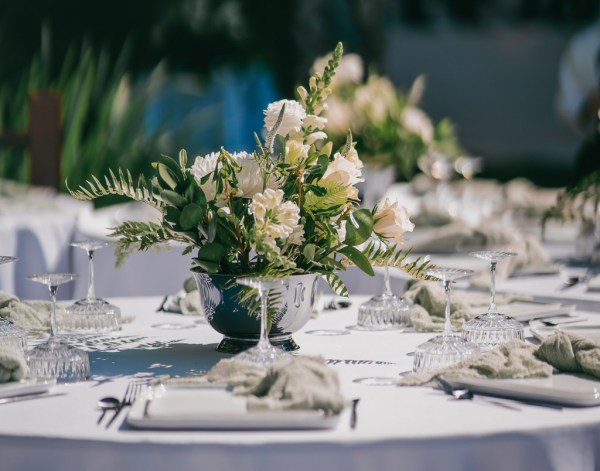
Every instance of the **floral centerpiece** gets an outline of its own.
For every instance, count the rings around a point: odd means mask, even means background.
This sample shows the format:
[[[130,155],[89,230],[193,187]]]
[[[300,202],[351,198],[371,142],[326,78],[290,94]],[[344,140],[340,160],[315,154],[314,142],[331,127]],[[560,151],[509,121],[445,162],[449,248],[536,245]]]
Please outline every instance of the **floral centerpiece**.
[[[355,54],[347,54],[341,61],[336,77],[332,80],[331,87],[335,94],[328,100],[328,107],[324,114],[328,121],[331,138],[335,142],[343,142],[349,127],[356,136],[356,148],[365,162],[383,167],[394,167],[397,179],[409,181],[419,170],[428,172],[435,160],[446,159],[451,163],[465,155],[457,140],[452,122],[446,118],[435,125],[429,117],[419,106],[425,87],[425,76],[418,76],[407,93],[397,89],[387,77],[372,73],[365,78],[363,61],[361,57]],[[315,60],[313,71],[320,72],[324,70],[328,60],[328,56]]]
[[[310,79],[308,88],[298,87],[298,100],[283,100],[270,104],[264,113],[265,138],[256,137],[256,149],[251,152],[231,153],[224,149],[197,158],[189,165],[186,150],[180,151],[178,161],[166,156],[153,163],[157,175],[148,183],[142,175],[135,182],[129,171],[110,172],[103,180],[93,177],[71,193],[76,199],[89,200],[111,194],[123,195],[156,208],[160,213],[160,222],[125,221],[114,229],[118,259],[122,259],[132,252],[173,241],[185,244],[184,254],[192,254],[192,271],[205,277],[231,276],[289,276],[307,274],[321,275],[338,295],[345,296],[349,293],[338,273],[352,264],[372,276],[374,265],[396,266],[415,277],[422,277],[430,262],[420,259],[407,262],[408,251],[403,246],[403,234],[414,229],[406,210],[397,203],[388,201],[374,209],[361,208],[356,184],[361,181],[362,165],[350,130],[343,145],[336,149],[327,134],[327,119],[321,115],[327,108],[326,100],[331,92],[331,82],[342,56],[342,44],[338,45],[322,74],[315,73]]]

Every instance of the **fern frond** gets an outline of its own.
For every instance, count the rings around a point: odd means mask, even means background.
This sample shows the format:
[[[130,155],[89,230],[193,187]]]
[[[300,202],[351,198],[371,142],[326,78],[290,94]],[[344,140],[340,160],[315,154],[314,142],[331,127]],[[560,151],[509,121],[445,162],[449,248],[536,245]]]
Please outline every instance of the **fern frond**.
[[[174,237],[163,227],[153,222],[127,221],[116,227],[110,235],[112,237],[118,237],[115,247],[116,265],[118,268],[131,253],[149,249],[150,247],[164,245]]]
[[[413,260],[408,260],[412,249],[403,250],[396,245],[386,247],[372,241],[363,249],[363,253],[369,260],[373,266],[386,266],[400,269],[415,279],[424,280],[431,280],[435,279],[426,274],[426,270],[435,267],[426,257],[420,256]]]
[[[162,202],[156,199],[148,185],[144,176],[140,175],[136,184],[129,170],[123,171],[120,167],[117,174],[111,169],[108,175],[104,175],[104,184],[94,175],[77,189],[73,190],[68,186],[68,182],[66,182],[67,189],[74,198],[84,201],[90,201],[108,195],[118,195],[127,197],[133,200],[145,203],[158,209],[162,208]]]
[[[325,273],[324,278],[327,283],[335,293],[339,296],[348,297],[349,293],[343,281],[335,272],[330,272],[326,274]]]
[[[310,191],[305,194],[304,207],[305,210],[310,213],[316,213],[345,205],[348,200],[348,193],[346,187],[327,180],[321,180],[318,185],[326,190],[326,193],[322,196],[318,196],[313,192]]]

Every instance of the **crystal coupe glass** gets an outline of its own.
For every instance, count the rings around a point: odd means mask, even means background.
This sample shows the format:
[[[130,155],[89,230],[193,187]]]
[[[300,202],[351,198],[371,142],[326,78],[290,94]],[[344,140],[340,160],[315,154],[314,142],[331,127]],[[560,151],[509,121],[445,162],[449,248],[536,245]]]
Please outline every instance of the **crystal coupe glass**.
[[[256,289],[261,306],[260,315],[260,332],[258,344],[240,353],[236,354],[233,358],[257,364],[268,367],[277,362],[291,359],[292,355],[280,348],[273,346],[270,341],[268,335],[268,311],[269,295],[270,291],[276,288],[284,287],[287,283],[287,278],[248,277],[236,278],[236,282],[241,285]]]
[[[106,242],[89,240],[70,243],[72,246],[86,250],[88,257],[88,288],[86,298],[77,301],[66,308],[66,314],[61,320],[59,327],[61,332],[72,333],[106,333],[121,329],[121,313],[119,308],[104,300],[96,297],[94,282],[94,269],[93,262],[95,251],[110,245]]]
[[[426,271],[427,275],[438,279],[441,281],[445,291],[445,321],[443,333],[416,347],[413,364],[413,371],[417,372],[424,371],[431,371],[456,363],[473,355],[481,354],[481,349],[475,344],[468,341],[461,336],[454,333],[451,327],[451,319],[450,288],[452,282],[463,277],[471,275],[474,271],[470,270],[442,267],[436,267]]]
[[[360,330],[395,330],[404,329],[410,325],[410,319],[409,315],[410,305],[404,299],[393,294],[390,288],[389,267],[385,265],[383,293],[373,297],[359,306],[357,326]]]
[[[23,353],[27,350],[27,334],[26,330],[19,326],[14,324],[6,319],[0,318],[0,347],[16,350]],[[17,257],[7,256],[0,256],[0,265],[16,261]]]
[[[489,261],[490,267],[491,285],[490,283],[491,291],[490,304],[486,312],[466,322],[463,328],[463,338],[477,344],[482,350],[487,351],[501,344],[511,340],[518,339],[523,340],[524,336],[524,330],[522,324],[513,318],[500,313],[497,308],[496,304],[495,275],[497,262],[517,255],[517,253],[501,251],[478,251],[469,253],[475,257]]]
[[[51,303],[51,328],[49,338],[26,353],[26,358],[31,374],[37,376],[49,376],[54,377],[61,382],[75,382],[87,379],[90,375],[90,368],[88,354],[84,351],[63,343],[56,335],[56,297],[58,286],[74,280],[78,275],[71,273],[45,273],[28,276],[29,280],[47,285],[50,291]]]

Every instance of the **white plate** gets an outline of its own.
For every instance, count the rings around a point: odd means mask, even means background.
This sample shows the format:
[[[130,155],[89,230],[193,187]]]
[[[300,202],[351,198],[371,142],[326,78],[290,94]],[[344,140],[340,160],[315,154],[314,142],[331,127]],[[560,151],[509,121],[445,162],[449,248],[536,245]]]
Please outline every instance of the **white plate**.
[[[530,324],[530,330],[533,336],[542,341],[547,337],[552,335],[559,331],[560,331],[589,339],[598,343],[600,343],[600,325],[579,325],[575,326],[571,325],[553,326],[546,326],[540,323]]]
[[[50,387],[56,384],[56,379],[48,377],[30,377],[16,382],[0,383],[0,398],[3,398],[28,394],[34,394],[48,391]]]
[[[510,316],[521,322],[523,322],[534,319],[541,319],[549,317],[564,316],[572,314],[575,310],[576,306],[571,304],[549,303],[530,301],[517,301],[505,304],[500,304],[497,309],[503,314]]]
[[[488,379],[454,378],[448,379],[453,386],[465,387],[476,393],[522,400],[544,402],[568,406],[586,407],[600,405],[600,382],[587,376],[572,374],[557,374],[547,378],[505,379]]]
[[[276,430],[329,429],[337,426],[339,415],[327,415],[318,410],[248,411],[246,407],[246,399],[242,396],[235,396],[223,386],[216,387],[169,385],[159,385],[146,389],[131,407],[127,419],[129,424],[135,428],[154,429],[199,429],[222,430]]]

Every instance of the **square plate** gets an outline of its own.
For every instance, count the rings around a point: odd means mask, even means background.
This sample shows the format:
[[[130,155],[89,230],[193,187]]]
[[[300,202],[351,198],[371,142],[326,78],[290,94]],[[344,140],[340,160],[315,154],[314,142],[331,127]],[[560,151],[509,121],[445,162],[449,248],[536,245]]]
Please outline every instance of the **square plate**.
[[[334,428],[339,420],[339,415],[328,415],[320,410],[283,410],[279,411],[263,410],[248,410],[246,406],[246,398],[242,396],[235,396],[224,386],[157,385],[146,389],[130,408],[127,420],[132,427],[146,429],[183,430],[187,429],[226,430],[293,430],[326,429]]]
[[[597,324],[593,325],[579,325],[575,326],[571,325],[553,326],[546,326],[540,323],[532,323],[530,326],[530,330],[533,336],[542,341],[546,338],[554,334],[559,331],[589,339],[600,344],[600,325]]]
[[[546,378],[504,379],[482,379],[451,377],[445,378],[452,386],[468,388],[474,393],[536,402],[543,402],[567,406],[583,407],[600,406],[600,382],[588,376],[573,374],[556,374]]]
[[[48,391],[50,387],[56,384],[56,379],[49,377],[29,377],[22,380],[4,383],[0,383],[0,398],[4,398],[29,394],[33,394],[42,393]]]

